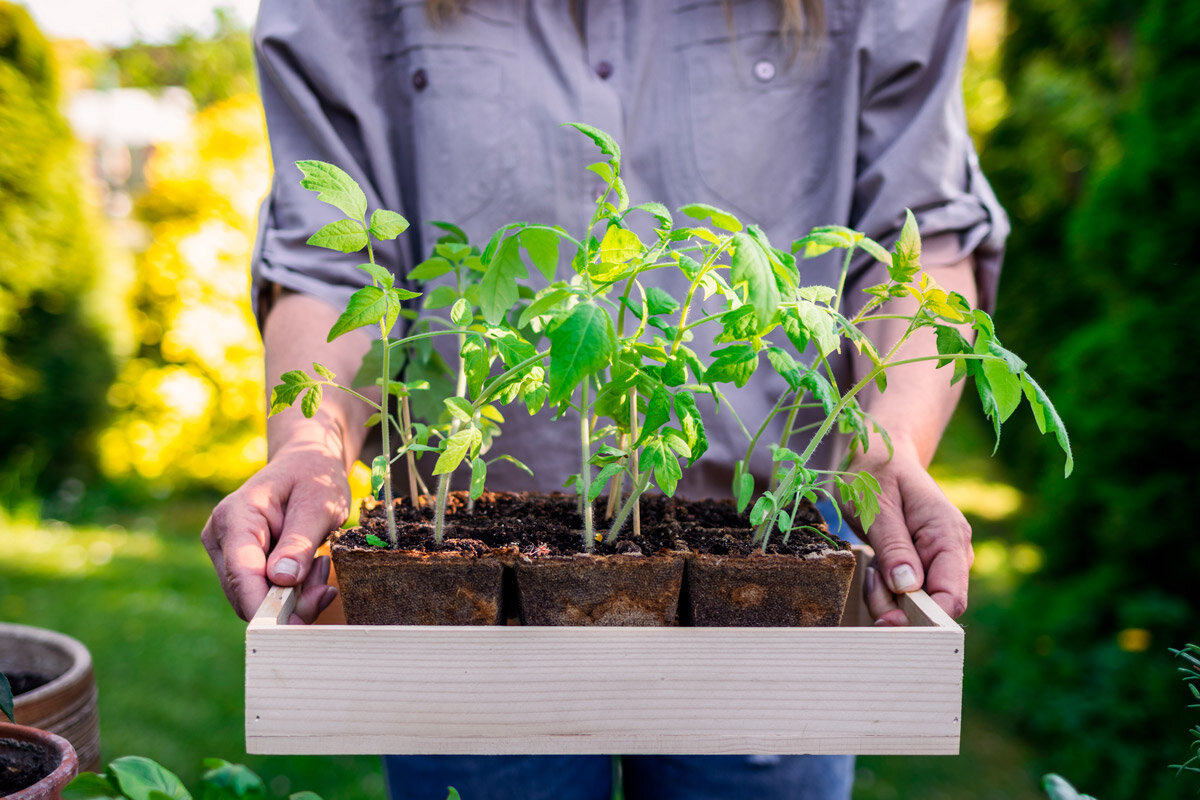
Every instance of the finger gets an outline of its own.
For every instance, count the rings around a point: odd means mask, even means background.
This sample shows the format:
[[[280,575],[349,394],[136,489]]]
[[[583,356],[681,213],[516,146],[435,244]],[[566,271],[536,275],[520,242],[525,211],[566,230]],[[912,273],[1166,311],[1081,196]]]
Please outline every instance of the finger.
[[[289,620],[289,624],[311,624],[337,595],[337,589],[327,585],[330,569],[330,560],[327,555],[316,559],[303,584],[292,615]]]
[[[230,495],[215,508],[202,534],[202,540],[215,568],[228,601],[241,618],[249,620],[266,596],[268,586],[265,576],[266,551],[271,537],[271,508],[258,503],[251,492]]]
[[[336,491],[304,491],[297,486],[289,500],[278,542],[272,550],[267,563],[267,573],[275,584],[286,586],[302,585],[309,574],[316,550],[326,538],[331,530],[340,526],[345,519],[348,511],[348,501]]]
[[[921,559],[914,545],[913,538],[907,524],[898,486],[893,484],[885,487],[880,499],[880,510],[868,533],[868,538],[875,552],[879,572],[887,587],[895,594],[914,591],[922,586],[924,579]]]
[[[875,566],[868,566],[866,571],[864,585],[864,595],[868,609],[877,626],[889,625],[894,626],[905,626],[909,624],[909,620],[903,610],[899,608],[896,597],[887,587]]]
[[[967,605],[970,565],[973,559],[973,553],[969,541],[970,531],[964,519],[962,525],[966,526],[965,539],[961,528],[942,529],[930,532],[923,528],[918,534],[918,547],[927,557],[927,574],[925,588],[930,597],[953,618],[957,618],[965,612]],[[927,544],[932,538],[933,544]]]

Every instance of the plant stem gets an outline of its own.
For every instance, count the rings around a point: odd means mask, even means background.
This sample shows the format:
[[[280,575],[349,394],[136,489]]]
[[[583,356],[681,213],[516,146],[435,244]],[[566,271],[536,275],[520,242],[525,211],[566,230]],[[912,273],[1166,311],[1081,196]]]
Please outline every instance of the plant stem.
[[[418,492],[415,462],[415,455],[411,449],[406,454],[409,483],[410,498],[414,509],[418,508]],[[401,401],[401,418],[405,441],[401,443],[407,445],[411,440],[411,417],[409,399],[406,395]]]
[[[444,535],[445,523],[445,515],[448,498],[450,479],[452,473],[448,472],[439,475],[435,513],[435,524],[434,537],[435,543],[441,543]],[[456,397],[464,397],[466,393],[466,375],[465,364],[461,356],[462,349],[465,344],[466,338],[464,334],[458,334],[458,348],[460,355],[456,386]],[[451,423],[450,436],[458,432],[460,423],[456,417]]]
[[[788,414],[783,430],[779,446],[786,448],[790,440],[790,437],[795,420],[801,404],[793,404]],[[769,483],[769,490],[774,491],[777,481],[776,470],[772,465],[771,475]]]
[[[630,496],[623,504],[612,525],[607,536],[607,541],[611,543],[616,539],[630,513],[638,507],[639,500],[649,484],[651,471],[647,470],[645,474],[638,476],[631,488]]]
[[[632,474],[639,475],[639,455],[636,443],[638,439],[638,421],[637,392],[636,387],[630,387],[629,392],[630,416],[630,461]],[[640,495],[634,492],[635,487],[631,487],[631,499],[634,503],[633,516],[633,529],[635,538],[641,535],[640,519]]]
[[[584,523],[584,538],[585,552],[592,552],[594,545],[594,525],[592,505],[589,501],[591,480],[590,465],[589,387],[590,379],[585,377],[581,384],[580,427],[581,447],[582,452],[580,477],[581,485],[580,494]]]

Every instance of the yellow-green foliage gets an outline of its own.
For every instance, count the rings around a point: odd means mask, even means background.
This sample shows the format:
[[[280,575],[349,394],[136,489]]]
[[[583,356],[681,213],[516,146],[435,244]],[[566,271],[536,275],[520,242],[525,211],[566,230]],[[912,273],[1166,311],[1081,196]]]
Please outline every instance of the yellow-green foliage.
[[[243,94],[207,107],[195,117],[189,138],[159,147],[147,168],[147,190],[138,205],[138,215],[149,225],[149,247],[137,256],[137,280],[128,302],[137,348],[108,394],[117,416],[100,438],[100,458],[103,471],[111,478],[140,478],[169,487],[208,485],[230,490],[251,474],[265,458],[262,430],[264,399],[261,347],[249,305],[248,266],[253,242],[257,205],[269,183],[269,167],[261,109],[254,94]]]
[[[24,479],[36,479],[46,489],[77,467],[87,448],[86,435],[104,414],[104,389],[111,376],[106,345],[82,310],[82,301],[97,269],[95,249],[79,192],[79,174],[74,140],[58,109],[59,96],[52,57],[46,41],[22,7],[0,1],[0,476],[19,471]]]

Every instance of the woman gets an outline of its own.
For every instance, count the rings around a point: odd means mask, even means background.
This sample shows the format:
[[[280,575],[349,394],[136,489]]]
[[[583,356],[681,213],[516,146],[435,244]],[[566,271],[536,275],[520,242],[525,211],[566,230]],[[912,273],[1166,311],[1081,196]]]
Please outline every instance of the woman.
[[[439,234],[432,222],[453,221],[478,242],[504,223],[525,219],[579,228],[601,186],[583,167],[595,158],[591,143],[560,124],[578,120],[611,132],[622,145],[624,176],[633,201],[708,202],[761,225],[772,240],[787,243],[819,224],[844,224],[889,245],[911,207],[925,237],[923,264],[940,284],[987,308],[994,296],[1007,221],[981,174],[965,125],[960,84],[969,2],[934,0],[918,4],[873,0],[635,3],[535,0],[455,3],[381,2],[349,4],[264,0],[254,36],[277,179],[263,208],[254,271],[255,300],[264,337],[268,386],[281,373],[319,360],[339,374],[352,374],[369,343],[366,333],[325,343],[325,332],[364,277],[353,255],[343,259],[303,244],[331,216],[301,188],[291,162],[312,158],[338,163],[366,188],[370,204],[398,210],[413,223],[408,235],[376,256],[400,277],[423,258]],[[284,413],[268,422],[269,464],[215,509],[203,537],[230,601],[243,618],[253,613],[271,582],[303,587],[295,621],[309,622],[332,598],[326,561],[312,562],[315,547],[348,513],[347,469],[361,449],[367,409],[331,396],[312,420]],[[969,527],[925,471],[958,396],[947,375],[928,366],[895,373],[887,394],[866,399],[867,407],[891,434],[895,455],[873,446],[853,464],[873,471],[884,489],[880,515],[869,533],[879,561],[868,573],[868,605],[881,624],[907,624],[893,594],[922,587],[953,616],[965,610],[971,552]],[[728,797],[748,790],[762,797],[848,797],[853,761],[848,757],[625,758],[625,797]],[[452,783],[467,797],[608,797],[612,774],[607,757],[388,759],[392,797],[432,797]],[[556,452],[542,419],[513,419],[505,426],[504,449],[532,466],[547,490],[573,470],[572,454]],[[742,434],[733,427],[709,429],[710,448],[679,491],[690,496],[725,496]],[[738,410],[743,419],[761,419],[780,389],[760,370],[761,396]],[[833,284],[837,265],[818,260],[801,264],[805,282]],[[497,469],[488,476],[493,489],[531,488],[526,477]],[[878,280],[864,259],[852,268],[847,295]],[[934,351],[933,341],[916,337],[905,346],[914,354]],[[857,367],[845,353],[835,368],[849,379]],[[769,462],[751,465],[764,476]]]

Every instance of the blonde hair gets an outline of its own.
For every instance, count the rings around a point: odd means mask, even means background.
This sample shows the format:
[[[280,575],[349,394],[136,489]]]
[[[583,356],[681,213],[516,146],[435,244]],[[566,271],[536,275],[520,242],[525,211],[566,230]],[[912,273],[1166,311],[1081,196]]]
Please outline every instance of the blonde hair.
[[[779,32],[782,37],[795,45],[805,41],[812,42],[819,38],[825,31],[825,14],[822,0],[775,0],[779,13]],[[461,13],[461,0],[426,0],[426,13],[431,22],[436,25],[453,20]],[[731,27],[732,27],[732,0],[721,0]],[[575,13],[576,7],[572,2],[572,12]]]

